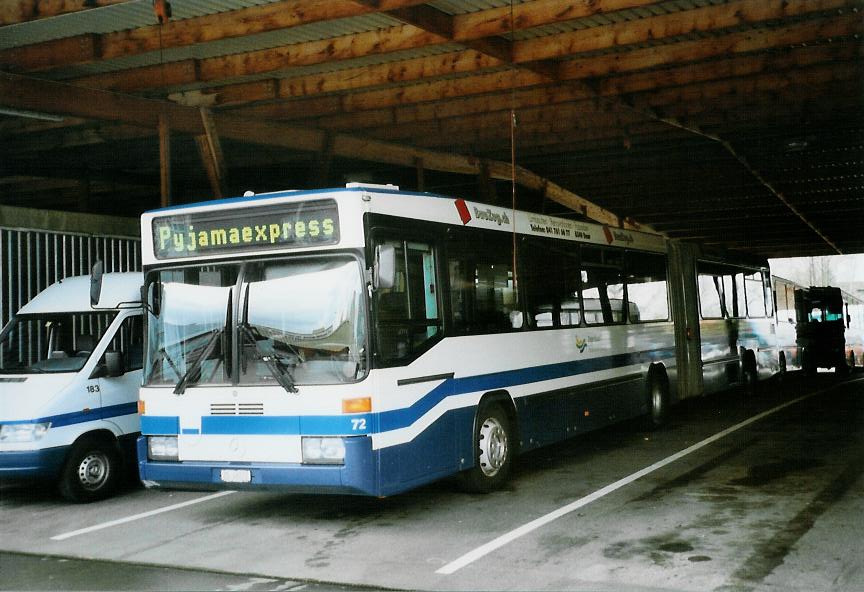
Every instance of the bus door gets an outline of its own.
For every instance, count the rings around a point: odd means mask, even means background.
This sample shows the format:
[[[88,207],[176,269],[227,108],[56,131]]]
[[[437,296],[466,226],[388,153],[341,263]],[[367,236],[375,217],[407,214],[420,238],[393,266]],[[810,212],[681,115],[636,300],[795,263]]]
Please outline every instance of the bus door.
[[[382,393],[395,389],[395,398],[398,405],[406,407],[404,423],[414,425],[425,424],[428,420],[424,415],[435,415],[433,408],[451,394],[453,381],[441,376],[452,375],[452,361],[448,358],[423,356],[443,335],[441,312],[441,292],[436,262],[436,250],[433,243],[422,238],[399,239],[388,236],[376,244],[393,246],[395,253],[395,274],[393,286],[376,289],[373,298],[375,325],[375,365],[389,369],[384,383],[379,385]],[[440,472],[452,472],[456,457],[454,418],[446,413],[428,424],[409,442],[398,448],[399,478],[402,483],[410,483]]]

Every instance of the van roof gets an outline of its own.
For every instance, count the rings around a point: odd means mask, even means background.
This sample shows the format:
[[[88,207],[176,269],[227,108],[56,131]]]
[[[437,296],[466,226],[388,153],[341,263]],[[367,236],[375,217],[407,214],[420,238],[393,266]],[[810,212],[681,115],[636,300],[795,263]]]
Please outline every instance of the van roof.
[[[90,304],[90,276],[73,276],[58,281],[39,293],[19,310],[19,314],[49,313],[58,312],[89,312],[94,310]],[[103,277],[101,296],[97,308],[108,309],[116,309],[121,303],[140,304],[140,288],[143,283],[143,274],[139,272],[127,272],[125,273],[105,273]]]

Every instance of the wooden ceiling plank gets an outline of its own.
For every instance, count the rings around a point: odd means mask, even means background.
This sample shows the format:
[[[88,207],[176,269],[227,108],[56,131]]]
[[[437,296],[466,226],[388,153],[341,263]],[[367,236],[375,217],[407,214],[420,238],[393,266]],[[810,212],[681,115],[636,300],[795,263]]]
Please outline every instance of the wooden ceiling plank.
[[[303,97],[313,94],[351,90],[407,82],[427,80],[442,76],[474,72],[478,70],[497,68],[505,64],[501,60],[472,50],[401,61],[396,64],[381,64],[339,71],[336,76],[332,73],[288,78],[279,81],[279,98]]]
[[[738,26],[752,26],[759,23],[809,14],[856,7],[860,4],[860,0],[800,0],[796,2],[766,2],[762,0],[737,0],[728,3],[681,11],[649,18],[630,21],[527,40],[514,44],[513,55],[514,62],[519,63],[565,57],[580,53],[630,45],[697,33],[715,31]]]
[[[783,54],[768,54],[760,56],[737,56],[729,59],[665,70],[621,75],[601,81],[598,86],[601,96],[626,95],[641,92],[656,92],[667,87],[671,88],[708,82],[716,79],[762,75],[787,70],[794,72],[806,67],[833,63],[843,68],[845,62],[864,55],[864,46],[838,44],[823,46],[798,48]],[[577,86],[556,85],[517,90],[513,95],[502,94],[460,98],[445,102],[428,103],[361,112],[327,116],[316,118],[316,125],[330,129],[355,129],[372,128],[384,125],[402,125],[492,113],[496,111],[509,111],[513,105],[520,111],[534,107],[584,102],[596,103],[591,93]]]
[[[572,81],[633,72],[666,66],[696,62],[724,56],[734,57],[751,52],[815,42],[820,40],[860,34],[864,29],[859,14],[851,13],[813,23],[803,22],[755,34],[751,31],[739,32],[707,39],[680,42],[604,56],[571,60],[561,64],[561,78]],[[503,88],[520,88],[543,85],[545,81],[542,76],[524,72],[482,72],[472,76],[449,80],[427,80],[415,85],[355,92],[335,102],[320,104],[313,100],[264,109],[279,110],[279,117],[318,116],[334,112],[332,107],[337,103],[342,113],[395,107],[450,98],[463,97],[498,91]],[[337,80],[343,73],[338,73],[281,82],[280,97],[311,97],[320,92],[333,92],[346,84]],[[369,83],[380,84],[389,76],[398,79],[403,62],[381,66]],[[409,71],[424,72],[428,76],[441,71],[430,57],[411,63]],[[462,73],[471,68],[471,63],[462,61],[459,66]],[[618,92],[610,85],[602,89],[603,95]],[[351,85],[352,90],[359,90],[361,82]],[[360,72],[348,71],[349,77]]]
[[[196,59],[188,59],[167,63],[140,67],[77,78],[73,82],[78,86],[96,89],[128,92],[132,92],[167,86],[177,86],[195,83],[198,79]]]
[[[54,41],[0,51],[0,63],[11,63],[21,70],[31,71],[90,62],[95,60],[130,56],[163,49],[187,46],[299,26],[306,24],[367,14],[377,9],[347,0],[285,0],[279,2],[181,20],[172,20],[167,23],[103,34],[72,37],[64,41],[73,44],[87,37],[99,51],[91,54],[81,53],[58,54],[52,49]],[[379,4],[379,10],[392,9],[419,3],[423,0],[388,0]],[[46,51],[54,55],[52,60],[39,59]]]
[[[0,3],[0,26],[4,26],[86,10],[128,2],[129,0],[6,0]]]
[[[205,81],[219,80],[282,70],[287,66],[294,67],[307,66],[405,50],[445,43],[446,39],[433,33],[419,29],[411,25],[401,25],[383,31],[377,30],[338,37],[289,45],[240,54],[235,54],[200,60],[200,80]]]

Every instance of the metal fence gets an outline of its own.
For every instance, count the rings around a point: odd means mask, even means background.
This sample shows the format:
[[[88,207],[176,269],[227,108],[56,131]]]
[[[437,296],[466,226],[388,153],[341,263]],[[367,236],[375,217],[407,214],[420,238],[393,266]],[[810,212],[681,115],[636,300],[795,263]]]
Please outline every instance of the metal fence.
[[[69,276],[88,275],[94,262],[98,259],[105,263],[105,272],[141,271],[140,240],[128,238],[102,237],[71,233],[36,230],[9,229],[0,227],[0,327],[4,326],[18,309],[50,284]]]

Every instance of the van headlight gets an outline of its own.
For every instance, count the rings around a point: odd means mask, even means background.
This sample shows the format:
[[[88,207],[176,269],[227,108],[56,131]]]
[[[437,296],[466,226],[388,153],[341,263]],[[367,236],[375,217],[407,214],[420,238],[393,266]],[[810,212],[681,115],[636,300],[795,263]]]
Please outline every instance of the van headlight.
[[[0,425],[0,442],[7,443],[19,443],[34,442],[40,440],[50,428],[51,422],[42,422],[40,423],[27,423],[5,424]]]
[[[333,437],[302,437],[302,459],[304,464],[344,464],[345,454],[345,447],[343,438]]]
[[[178,444],[178,440],[176,436],[149,436],[147,440],[148,449],[148,459],[154,461],[179,461]]]

